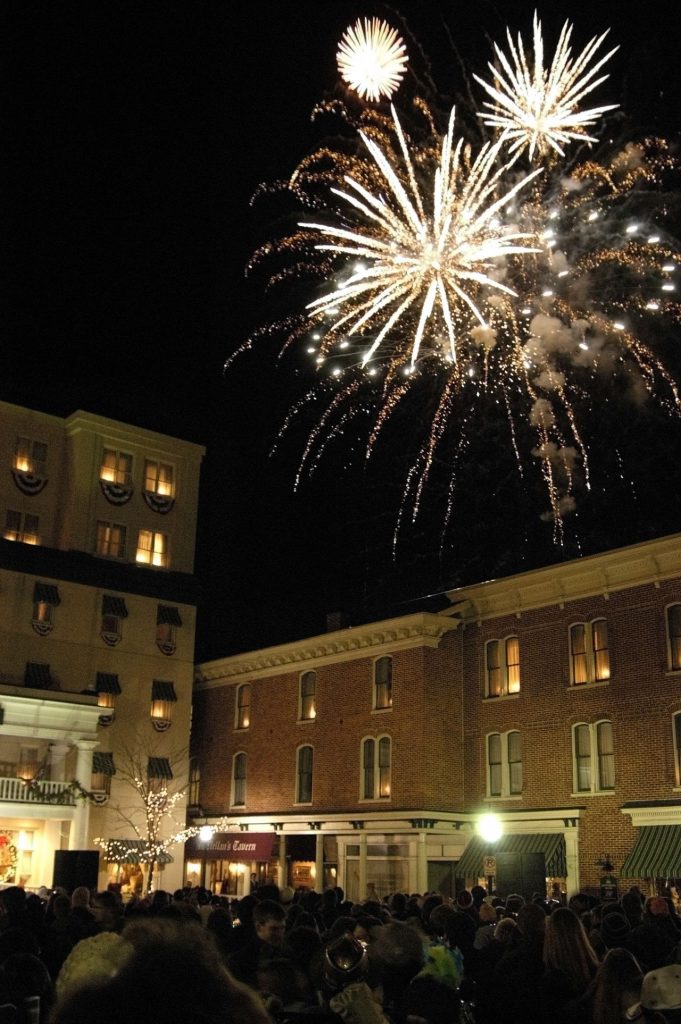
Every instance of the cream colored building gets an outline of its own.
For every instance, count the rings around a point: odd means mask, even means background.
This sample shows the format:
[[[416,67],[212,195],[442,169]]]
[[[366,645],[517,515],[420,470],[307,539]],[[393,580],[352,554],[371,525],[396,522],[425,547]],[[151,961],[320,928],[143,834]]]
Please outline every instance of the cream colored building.
[[[121,778],[132,757],[161,779],[172,771],[171,789],[186,783],[194,649],[196,586],[193,574],[200,464],[205,450],[197,445],[81,411],[63,419],[0,402],[0,881],[51,886],[55,851],[96,849],[95,836],[116,841],[118,863],[100,857],[99,886],[115,878],[130,884],[139,845],[135,831],[115,808],[122,808],[143,830],[138,799]],[[175,859],[164,868],[161,885],[172,889],[182,883],[181,847]],[[96,796],[96,802],[76,797],[73,781]],[[174,819],[184,824],[186,803],[184,796],[175,807]]]

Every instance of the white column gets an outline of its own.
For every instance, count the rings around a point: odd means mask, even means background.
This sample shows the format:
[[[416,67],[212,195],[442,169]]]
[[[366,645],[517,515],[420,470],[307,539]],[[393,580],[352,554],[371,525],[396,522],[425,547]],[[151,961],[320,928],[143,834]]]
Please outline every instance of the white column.
[[[428,890],[427,848],[427,833],[421,830],[418,835],[417,850],[417,878],[416,891],[420,894],[425,894]]]
[[[75,811],[69,838],[69,850],[80,850],[89,848],[89,828],[90,802],[86,799],[76,795]],[[92,751],[99,745],[97,740],[78,740],[76,744],[77,750],[77,760],[75,777],[82,787],[88,790],[91,788],[92,764]]]
[[[317,892],[323,892],[324,888],[324,836],[319,831],[315,837],[316,842],[315,853],[315,888]]]
[[[49,776],[50,781],[65,781],[65,757],[70,748],[68,744],[58,743],[50,743],[49,750],[50,771]]]
[[[279,874],[278,883],[280,889],[288,885],[286,855],[286,840],[283,832],[279,832]]]
[[[360,902],[367,898],[367,834],[363,829],[359,835],[359,869],[358,898]]]
[[[578,842],[579,832],[578,828],[567,828],[564,832],[566,848],[566,863],[567,867],[566,888],[567,897],[576,894],[580,891],[579,853],[579,846]]]

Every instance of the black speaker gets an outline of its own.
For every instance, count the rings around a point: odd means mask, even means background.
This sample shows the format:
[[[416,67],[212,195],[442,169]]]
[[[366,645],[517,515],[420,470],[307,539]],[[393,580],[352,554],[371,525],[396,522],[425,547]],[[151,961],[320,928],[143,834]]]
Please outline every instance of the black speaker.
[[[61,887],[70,895],[77,886],[84,886],[91,890],[97,890],[99,863],[99,851],[83,850],[67,851],[61,850],[54,853],[53,888]]]

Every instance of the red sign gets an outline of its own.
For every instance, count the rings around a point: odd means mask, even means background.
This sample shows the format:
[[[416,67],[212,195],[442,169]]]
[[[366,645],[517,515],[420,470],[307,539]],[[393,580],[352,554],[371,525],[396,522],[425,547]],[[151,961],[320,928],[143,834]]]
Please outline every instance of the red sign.
[[[239,862],[258,861],[270,861],[274,839],[274,833],[224,833],[214,833],[208,840],[202,840],[197,836],[188,840],[185,847],[185,855],[189,858],[203,860],[227,860]]]

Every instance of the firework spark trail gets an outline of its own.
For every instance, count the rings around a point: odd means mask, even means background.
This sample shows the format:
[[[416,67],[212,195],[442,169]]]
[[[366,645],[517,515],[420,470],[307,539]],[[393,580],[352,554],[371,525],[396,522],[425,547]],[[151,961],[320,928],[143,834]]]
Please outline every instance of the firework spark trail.
[[[579,110],[579,103],[606,78],[597,74],[613,52],[595,59],[605,36],[595,37],[575,60],[570,52],[571,26],[564,26],[553,61],[545,68],[540,25],[535,18],[533,60],[509,37],[510,57],[496,50],[503,72],[494,72],[496,87],[485,87],[515,123],[488,122],[501,133],[476,151],[455,135],[453,110],[444,133],[421,96],[414,101],[416,121],[368,107],[354,114],[336,100],[317,109],[339,114],[361,142],[359,148],[322,146],[301,161],[286,187],[306,207],[320,212],[286,237],[266,244],[253,255],[250,270],[276,257],[289,263],[271,272],[271,285],[304,276],[318,283],[318,294],[308,302],[305,313],[270,326],[286,334],[285,348],[303,339],[325,383],[296,404],[285,424],[336,387],[307,440],[296,479],[316,467],[330,439],[343,435],[351,422],[368,421],[366,456],[370,458],[390,422],[413,413],[412,401],[430,418],[411,457],[398,523],[402,524],[408,501],[416,517],[436,460],[451,463],[445,522],[453,516],[456,473],[478,405],[492,401],[504,409],[518,468],[531,453],[545,482],[555,539],[562,540],[563,516],[574,508],[573,487],[589,483],[588,444],[576,417],[596,380],[627,373],[670,411],[680,412],[678,385],[639,334],[639,323],[668,323],[681,317],[673,276],[681,267],[678,249],[660,234],[659,186],[674,163],[664,139],[630,142],[605,160],[559,160],[570,141],[593,141],[585,132],[611,105]],[[517,95],[528,109],[512,109],[503,99],[503,82],[523,84]],[[544,164],[520,172],[520,153],[532,163],[545,156]],[[635,197],[638,226],[628,212]]]

